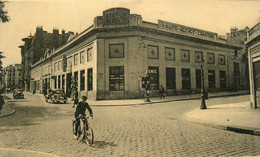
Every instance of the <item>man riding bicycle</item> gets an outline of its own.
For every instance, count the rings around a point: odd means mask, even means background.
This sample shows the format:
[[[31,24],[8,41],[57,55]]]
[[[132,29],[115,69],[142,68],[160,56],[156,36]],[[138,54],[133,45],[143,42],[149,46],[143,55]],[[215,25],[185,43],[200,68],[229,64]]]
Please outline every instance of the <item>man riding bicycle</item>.
[[[86,96],[82,96],[82,101],[78,103],[77,107],[76,105],[76,110],[74,114],[76,120],[75,135],[75,136],[77,135],[77,131],[80,124],[80,119],[78,117],[80,114],[84,116],[86,116],[85,112],[87,108],[89,112],[91,117],[93,117],[93,115],[92,110],[87,102],[86,103],[87,98]]]

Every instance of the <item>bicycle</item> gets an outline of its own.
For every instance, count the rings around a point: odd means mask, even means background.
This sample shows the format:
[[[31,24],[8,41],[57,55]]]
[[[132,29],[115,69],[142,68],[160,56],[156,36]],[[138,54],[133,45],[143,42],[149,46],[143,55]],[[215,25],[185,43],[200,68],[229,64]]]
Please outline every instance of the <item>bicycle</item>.
[[[80,137],[82,133],[83,134],[82,141],[83,141],[90,146],[93,144],[94,140],[94,135],[93,130],[89,123],[87,119],[90,117],[88,116],[84,116],[80,114],[77,118],[81,119],[80,120],[80,124],[77,131],[77,141]],[[73,134],[75,134],[76,120],[73,120],[72,124]]]

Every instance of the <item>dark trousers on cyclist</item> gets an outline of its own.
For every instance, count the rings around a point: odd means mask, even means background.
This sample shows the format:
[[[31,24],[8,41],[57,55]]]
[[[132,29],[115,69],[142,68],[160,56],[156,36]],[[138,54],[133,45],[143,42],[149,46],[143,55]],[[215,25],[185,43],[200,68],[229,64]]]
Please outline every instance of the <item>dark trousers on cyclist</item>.
[[[80,124],[80,119],[78,118],[76,118],[80,115],[76,113],[74,115],[76,121],[75,130],[75,135],[77,135],[78,128]],[[86,114],[83,114],[81,115],[86,116]],[[87,129],[88,129],[88,128],[87,127]]]

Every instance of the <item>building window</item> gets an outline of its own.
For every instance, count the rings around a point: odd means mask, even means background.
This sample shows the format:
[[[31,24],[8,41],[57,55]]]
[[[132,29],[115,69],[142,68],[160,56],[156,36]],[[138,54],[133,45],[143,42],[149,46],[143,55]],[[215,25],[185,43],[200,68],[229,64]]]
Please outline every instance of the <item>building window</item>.
[[[57,86],[57,76],[55,76],[54,81],[54,87],[56,90]]]
[[[78,89],[78,71],[77,71],[75,72],[74,73],[74,83],[76,84],[74,84],[77,91]]]
[[[61,76],[58,76],[58,89],[62,88],[61,87]]]
[[[87,62],[89,62],[93,60],[93,48],[91,47],[92,48],[88,48],[87,53]]]
[[[75,54],[74,57],[74,65],[78,65],[78,54]]]
[[[87,77],[88,85],[88,91],[94,90],[93,89],[93,69],[91,68],[92,69],[88,69],[87,74],[88,72],[88,77],[87,75],[88,79]]]
[[[226,88],[226,71],[219,71],[219,75],[220,79],[219,78],[220,82],[220,89],[223,90]]]
[[[149,80],[147,81],[150,81],[150,88],[151,90],[155,90],[159,89],[159,67],[148,67],[148,74]]]
[[[109,58],[124,58],[124,44],[110,44],[109,47]]]
[[[86,90],[85,89],[85,70],[81,70],[80,73],[80,91]]]
[[[212,53],[208,53],[207,55],[208,59],[207,57],[208,60],[208,64],[215,64],[215,55]]]
[[[54,65],[54,71],[57,71],[58,65],[57,61]],[[43,71],[43,70],[42,69],[42,71]]]
[[[181,61],[186,62],[190,62],[190,52],[191,51],[182,49],[181,52]]]
[[[225,65],[225,55],[223,55],[219,54],[218,57],[219,65]]]
[[[208,80],[209,88],[212,89],[216,88],[215,72],[214,70],[209,70],[208,73]]]
[[[196,69],[196,89],[201,89],[201,69]]]
[[[109,90],[112,91],[123,91],[125,87],[124,86],[124,67],[122,66],[112,66],[114,67],[109,67]]]
[[[85,51],[81,51],[83,52],[80,52],[80,64],[85,64]]]
[[[166,89],[176,89],[176,73],[175,68],[166,68]]]
[[[201,60],[203,57],[203,52],[197,51],[195,51],[195,61],[196,63],[201,62]]]
[[[151,59],[159,59],[159,47],[157,46],[148,45],[148,50],[147,48],[148,52],[148,58]]]
[[[175,60],[175,49],[173,48],[165,48],[165,59],[168,60]]]
[[[65,75],[62,75],[62,89],[65,89]]]
[[[61,68],[61,61],[59,61],[58,64],[58,70],[62,69]],[[45,67],[45,69],[45,74],[47,71]]]
[[[182,89],[191,89],[191,85],[190,74],[190,69],[182,69]]]

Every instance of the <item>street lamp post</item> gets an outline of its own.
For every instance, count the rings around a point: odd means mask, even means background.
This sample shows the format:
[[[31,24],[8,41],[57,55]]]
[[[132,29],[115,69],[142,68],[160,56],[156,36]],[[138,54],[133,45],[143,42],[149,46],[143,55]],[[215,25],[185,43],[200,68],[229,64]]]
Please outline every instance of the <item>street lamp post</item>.
[[[200,109],[207,109],[205,99],[205,94],[204,79],[204,60],[202,57],[200,62],[201,70],[201,104]]]

